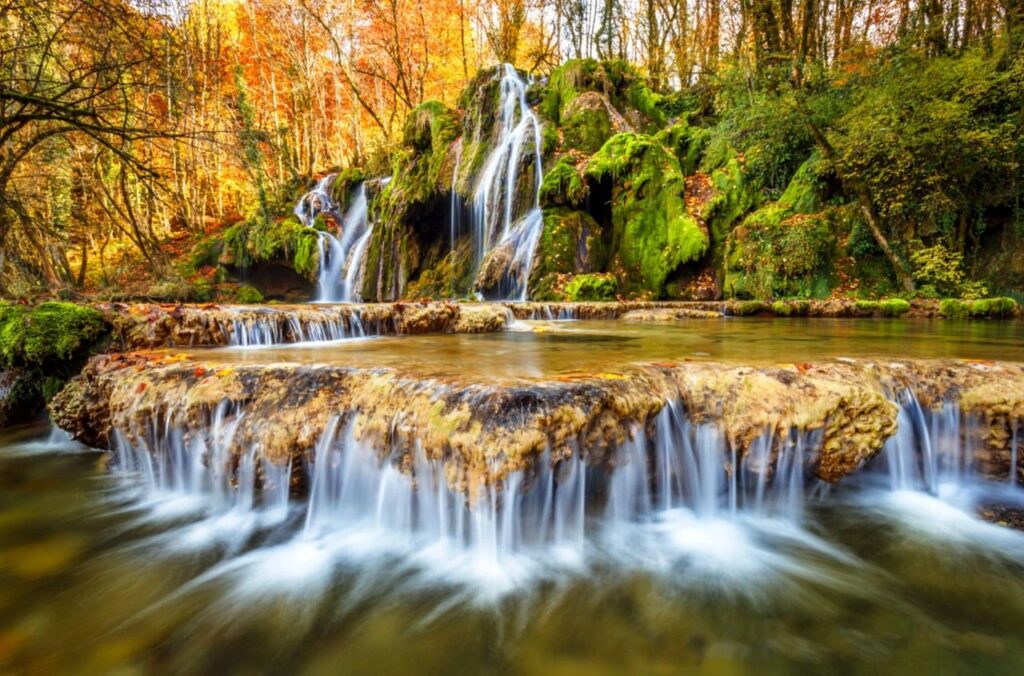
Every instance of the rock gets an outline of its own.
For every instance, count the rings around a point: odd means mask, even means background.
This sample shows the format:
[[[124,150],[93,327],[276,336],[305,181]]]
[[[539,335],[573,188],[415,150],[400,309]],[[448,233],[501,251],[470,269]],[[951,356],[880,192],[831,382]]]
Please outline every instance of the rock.
[[[41,412],[43,401],[30,373],[23,369],[14,368],[0,370],[0,428],[29,421],[37,414]]]
[[[502,480],[509,472],[529,468],[548,452],[553,459],[580,454],[593,466],[610,462],[619,446],[644,426],[652,436],[654,416],[673,400],[693,424],[715,424],[741,463],[755,445],[767,442],[770,452],[762,471],[770,471],[795,438],[813,439],[804,475],[837,482],[875,456],[896,429],[898,409],[893,394],[912,387],[926,407],[942,400],[960,401],[965,413],[1004,426],[1021,424],[1022,397],[1000,398],[985,388],[988,382],[1003,382],[1005,391],[1024,392],[1024,366],[1001,363],[979,370],[974,363],[958,361],[900,361],[845,360],[787,366],[750,366],[709,362],[633,365],[614,373],[527,379],[469,378],[454,364],[449,375],[420,376],[414,364],[400,368],[356,368],[339,365],[243,364],[230,367],[145,354],[97,357],[51,404],[53,420],[89,446],[108,447],[115,428],[131,443],[145,441],[168,418],[191,434],[207,434],[212,411],[225,400],[244,410],[231,444],[235,455],[254,447],[273,463],[301,466],[332,416],[351,422],[356,436],[407,470],[416,451],[444,461],[449,478],[463,487]],[[1003,435],[979,434],[971,447],[984,468],[1005,466],[1009,460]],[[462,320],[470,324],[495,321],[497,306],[484,306],[470,310]]]

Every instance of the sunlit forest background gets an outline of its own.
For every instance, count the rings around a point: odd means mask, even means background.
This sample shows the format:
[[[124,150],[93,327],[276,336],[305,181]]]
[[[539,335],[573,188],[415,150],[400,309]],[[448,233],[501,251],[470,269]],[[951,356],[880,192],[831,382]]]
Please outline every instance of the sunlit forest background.
[[[383,175],[400,144],[407,115],[424,101],[437,100],[456,109],[460,93],[480,70],[505,61],[540,80],[568,59],[590,58],[630,63],[656,94],[675,97],[677,107],[730,139],[764,189],[777,197],[812,147],[836,165],[848,197],[870,201],[878,221],[865,224],[892,240],[942,242],[921,265],[966,267],[988,238],[1021,235],[1024,1],[1011,0],[0,0],[0,294],[10,297],[126,288],[140,278],[160,278],[191,243],[255,212],[289,209],[284,199],[326,170],[360,166],[369,174]],[[884,240],[869,235],[862,246],[875,247]]]

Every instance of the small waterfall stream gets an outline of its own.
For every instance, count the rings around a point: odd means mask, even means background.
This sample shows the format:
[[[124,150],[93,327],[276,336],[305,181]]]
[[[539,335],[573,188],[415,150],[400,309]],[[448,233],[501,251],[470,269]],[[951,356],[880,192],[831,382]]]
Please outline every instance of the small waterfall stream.
[[[323,303],[352,302],[358,301],[357,283],[373,228],[369,218],[369,206],[365,180],[357,186],[350,206],[343,215],[339,215],[337,206],[330,195],[330,188],[337,175],[329,174],[320,180],[314,188],[303,196],[296,205],[294,212],[304,226],[312,227],[317,216],[322,213],[331,215],[340,225],[340,238],[327,231],[318,231],[319,268],[317,302]]]
[[[485,161],[477,181],[472,206],[472,226],[475,268],[479,270],[488,256],[501,255],[499,278],[494,289],[484,289],[499,298],[511,300],[526,300],[528,278],[543,226],[543,216],[539,202],[540,187],[543,179],[540,123],[527,101],[526,94],[529,85],[510,64],[504,64],[500,84],[500,125],[493,149]],[[520,195],[521,166],[524,149],[532,154],[533,172],[532,189]]]

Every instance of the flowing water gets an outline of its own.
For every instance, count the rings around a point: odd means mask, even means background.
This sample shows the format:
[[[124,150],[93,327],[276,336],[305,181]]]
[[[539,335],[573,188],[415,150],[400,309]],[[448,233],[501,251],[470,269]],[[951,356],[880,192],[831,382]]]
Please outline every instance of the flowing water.
[[[319,239],[318,246],[319,262],[317,302],[325,303],[352,302],[359,300],[358,281],[373,228],[369,218],[369,205],[365,181],[361,183],[355,189],[350,206],[344,214],[339,213],[338,206],[331,197],[330,190],[336,175],[330,174],[321,179],[314,188],[300,199],[293,212],[305,226],[312,227],[318,215],[329,214],[340,226],[340,237],[328,231],[317,231]]]
[[[527,295],[527,281],[543,226],[543,216],[539,203],[539,194],[542,181],[541,124],[527,101],[526,95],[529,84],[511,65],[505,64],[502,69],[499,107],[500,117],[497,137],[478,177],[472,203],[472,227],[475,267],[479,269],[486,255],[502,249],[508,257],[496,287],[482,290],[496,298],[525,301]],[[530,153],[529,161],[532,165],[532,183],[523,191],[521,184],[524,151]]]
[[[599,673],[1018,673],[1024,653],[1024,534],[976,518],[987,505],[1024,509],[1022,487],[977,476],[962,430],[973,423],[954,405],[924,410],[911,392],[898,393],[899,429],[868,467],[832,488],[807,475],[803,463],[821,441],[817,434],[768,430],[741,461],[714,425],[692,423],[680,403],[669,400],[647,428],[637,427],[606,465],[546,456],[533,471],[512,473],[496,487],[480,489],[472,503],[451,486],[443,465],[418,453],[404,473],[356,438],[348,413],[331,420],[303,468],[311,490],[306,498],[288,494],[288,468],[263,463],[255,447],[241,459],[235,479],[227,471],[227,452],[245,406],[218,405],[202,423],[168,415],[134,438],[119,437],[107,472],[100,456],[42,428],[14,430],[0,439],[0,662],[12,671],[50,673],[154,672]],[[613,367],[628,361],[709,356],[783,361],[832,355],[917,356],[1024,359],[1019,323],[716,320],[667,326],[604,322],[538,322],[534,331],[488,335],[385,338],[308,347],[205,351],[204,358],[391,363],[367,346],[384,345],[401,360],[458,368],[485,375],[489,365],[539,355],[525,371]],[[765,472],[774,435],[784,435],[774,472]]]

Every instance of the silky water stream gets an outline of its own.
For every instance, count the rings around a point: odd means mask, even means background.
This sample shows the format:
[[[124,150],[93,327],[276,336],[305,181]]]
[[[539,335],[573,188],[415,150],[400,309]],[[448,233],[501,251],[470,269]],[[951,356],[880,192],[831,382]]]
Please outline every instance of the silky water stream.
[[[1016,674],[1024,660],[1024,534],[978,517],[992,503],[1011,512],[1024,506],[1020,485],[984,478],[975,471],[961,431],[973,421],[955,406],[923,408],[911,390],[892,394],[900,409],[898,431],[869,465],[832,487],[807,474],[805,461],[820,445],[820,432],[766,431],[741,460],[715,425],[691,422],[682,403],[671,400],[602,464],[545,455],[532,471],[512,472],[495,486],[481,486],[471,501],[450,485],[444,465],[419,453],[401,470],[357,438],[349,411],[331,419],[303,468],[308,494],[289,494],[290,468],[263,462],[255,447],[228,473],[225,458],[245,406],[217,405],[201,423],[167,414],[142,433],[114,439],[110,460],[40,426],[5,432],[0,441],[0,660],[6,671],[49,673],[149,672],[454,673],[953,673]],[[195,351],[209,361],[331,363],[415,370],[435,378],[457,369],[462,377],[511,381],[667,359],[777,361],[833,357],[932,357],[1024,361],[1019,324],[722,321],[668,326],[538,322],[532,332],[383,338],[295,347]],[[773,473],[764,472],[775,433],[787,436]],[[810,355],[806,336],[817,335]]]

